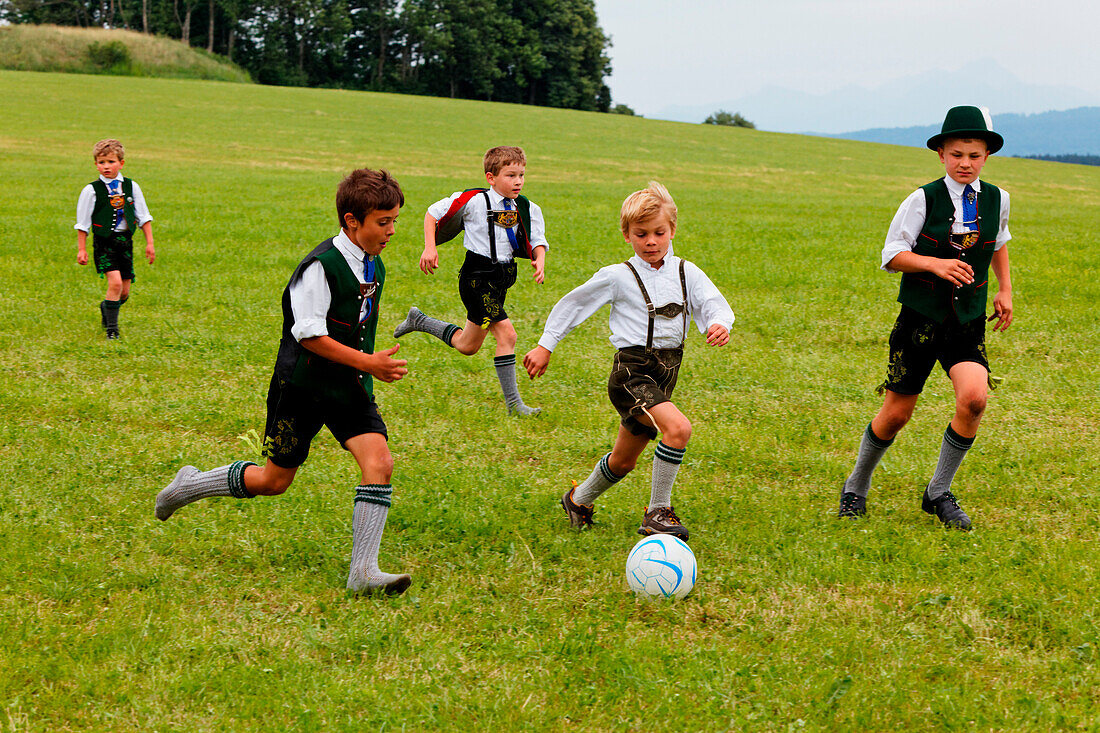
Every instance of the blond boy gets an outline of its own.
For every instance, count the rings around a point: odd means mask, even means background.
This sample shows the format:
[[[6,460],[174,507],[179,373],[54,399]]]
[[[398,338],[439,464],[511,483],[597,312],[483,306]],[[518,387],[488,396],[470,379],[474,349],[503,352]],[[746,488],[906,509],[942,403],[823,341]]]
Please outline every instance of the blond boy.
[[[523,364],[532,379],[545,373],[552,353],[560,341],[573,329],[606,304],[610,304],[611,343],[617,347],[607,393],[621,420],[613,450],[602,458],[586,480],[567,491],[560,501],[573,527],[592,526],[596,498],[632,470],[650,441],[662,435],[654,454],[650,500],[638,532],[644,535],[667,533],[687,540],[689,535],[671,505],[671,491],[693,430],[690,421],[671,401],[681,362],[690,316],[711,346],[724,346],[735,316],[721,293],[698,267],[674,255],[671,246],[677,223],[677,206],[664,186],[652,181],[648,188],[630,194],[621,207],[620,224],[624,238],[635,252],[626,262],[601,268],[590,280],[564,296],[551,311],[538,346],[526,354]]]

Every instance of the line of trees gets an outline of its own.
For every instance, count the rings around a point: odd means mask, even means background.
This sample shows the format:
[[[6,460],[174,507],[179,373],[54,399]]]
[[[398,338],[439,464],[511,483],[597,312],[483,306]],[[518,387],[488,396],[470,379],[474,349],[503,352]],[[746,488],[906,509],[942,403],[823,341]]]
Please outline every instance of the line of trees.
[[[593,0],[269,0],[0,0],[0,19],[10,22],[130,29],[177,38],[191,46],[224,55],[247,70],[259,83],[298,86],[350,88],[478,99],[608,112],[611,105],[610,91],[603,79],[611,73],[607,51],[611,43],[598,24]]]

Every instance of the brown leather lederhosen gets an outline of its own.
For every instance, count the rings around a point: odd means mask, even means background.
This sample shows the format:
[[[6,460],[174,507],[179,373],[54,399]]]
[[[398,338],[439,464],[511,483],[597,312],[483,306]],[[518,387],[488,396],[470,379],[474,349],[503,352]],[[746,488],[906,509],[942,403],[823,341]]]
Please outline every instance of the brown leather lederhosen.
[[[653,348],[653,336],[656,316],[672,318],[682,315],[685,340],[688,324],[688,308],[684,265],[685,261],[681,259],[679,270],[683,296],[683,304],[669,303],[659,308],[655,307],[639,275],[629,261],[624,263],[635,277],[644,298],[648,313],[648,325],[646,345],[625,347],[616,352],[612,371],[608,383],[609,398],[621,417],[621,424],[636,435],[646,435],[651,439],[656,438],[658,430],[635,419],[656,405],[669,401],[676,384],[683,353],[683,340],[677,348]]]

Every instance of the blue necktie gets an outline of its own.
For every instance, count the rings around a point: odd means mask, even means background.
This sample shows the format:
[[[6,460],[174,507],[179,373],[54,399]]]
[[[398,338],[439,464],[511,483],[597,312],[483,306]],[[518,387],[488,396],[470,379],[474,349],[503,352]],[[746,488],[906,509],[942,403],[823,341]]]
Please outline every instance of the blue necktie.
[[[518,252],[518,245],[515,233],[512,227],[506,227],[507,235],[513,252]],[[505,210],[512,210],[511,199],[504,197],[504,204]]]
[[[976,191],[968,184],[964,188],[962,199],[962,204],[963,224],[966,231],[975,231],[978,229],[977,220]]]
[[[114,218],[113,229],[119,231],[124,212],[124,209],[121,207],[114,210]],[[120,187],[121,183],[117,180],[112,180],[110,184],[109,192],[111,196],[115,196],[121,193]]]
[[[374,278],[375,263],[372,257],[368,256],[364,258],[364,279],[366,284],[369,285],[373,282]],[[373,305],[373,294],[370,298],[365,298],[365,306],[366,310],[361,318],[361,323],[369,319],[372,313]]]

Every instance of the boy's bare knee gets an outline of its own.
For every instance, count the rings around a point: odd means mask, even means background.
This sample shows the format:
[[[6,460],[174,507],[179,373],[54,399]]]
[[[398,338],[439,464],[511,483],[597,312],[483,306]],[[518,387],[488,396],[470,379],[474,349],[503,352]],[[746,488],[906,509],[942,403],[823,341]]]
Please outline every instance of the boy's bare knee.
[[[462,343],[460,344],[453,344],[455,350],[464,355],[472,355],[477,353],[480,348],[480,344],[468,344]]]
[[[392,477],[394,466],[394,462],[392,455],[388,454],[384,456],[375,456],[370,458],[364,468],[364,479],[368,475],[379,478],[379,483],[388,483]]]
[[[517,333],[511,324],[497,324],[493,331],[494,338],[499,345],[512,348],[516,345],[518,338]]]
[[[692,425],[688,419],[686,417],[669,422],[671,423],[664,425],[663,438],[665,443],[677,447],[682,447],[687,445],[692,433]]]
[[[981,417],[984,413],[987,404],[987,400],[985,396],[974,396],[962,399],[958,406],[959,412],[965,417],[971,420],[975,420]]]

